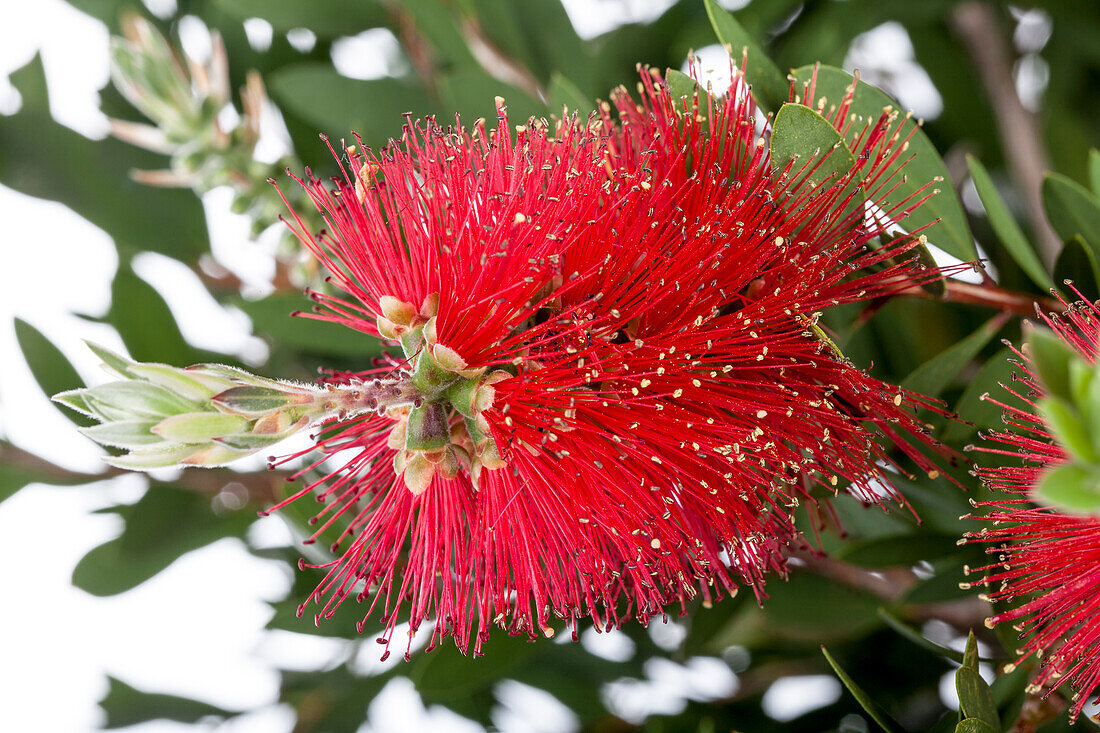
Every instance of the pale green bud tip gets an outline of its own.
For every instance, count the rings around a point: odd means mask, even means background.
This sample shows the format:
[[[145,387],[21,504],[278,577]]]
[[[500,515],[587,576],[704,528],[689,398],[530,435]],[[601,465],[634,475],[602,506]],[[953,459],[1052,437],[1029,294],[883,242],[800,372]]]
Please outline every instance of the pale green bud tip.
[[[175,465],[218,466],[267,448],[337,409],[347,409],[346,399],[339,404],[324,390],[315,387],[266,379],[229,366],[205,364],[182,369],[162,364],[139,363],[94,344],[88,344],[108,372],[121,380],[85,389],[72,390],[53,396],[55,401],[99,421],[98,425],[81,429],[82,433],[100,444],[129,451],[126,455],[108,457],[104,460],[115,467],[144,470]]]

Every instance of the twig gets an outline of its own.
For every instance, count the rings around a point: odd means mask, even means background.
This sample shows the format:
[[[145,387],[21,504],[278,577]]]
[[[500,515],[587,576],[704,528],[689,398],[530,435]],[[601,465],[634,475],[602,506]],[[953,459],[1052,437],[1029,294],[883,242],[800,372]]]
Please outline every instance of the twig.
[[[1048,268],[1052,267],[1063,244],[1046,220],[1041,198],[1041,188],[1044,172],[1048,167],[1046,155],[1035,116],[1023,106],[1018,96],[1012,74],[1012,60],[1006,43],[999,31],[997,18],[990,4],[979,0],[973,0],[957,6],[952,13],[952,25],[970,51],[993,108],[1005,156],[1017,187],[1023,197],[1030,222],[1038,240],[1039,255]]]
[[[918,287],[914,286],[899,293],[907,296],[983,306],[1026,317],[1035,315],[1036,306],[1045,311],[1061,314],[1065,311],[1066,306],[1058,300],[1048,297],[1037,297],[1009,291],[990,284],[979,285],[948,279],[945,283],[945,294],[937,297]]]

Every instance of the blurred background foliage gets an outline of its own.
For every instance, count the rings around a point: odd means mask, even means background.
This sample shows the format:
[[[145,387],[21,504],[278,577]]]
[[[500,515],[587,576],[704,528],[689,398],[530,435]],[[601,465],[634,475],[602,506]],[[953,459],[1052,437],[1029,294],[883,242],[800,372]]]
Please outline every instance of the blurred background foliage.
[[[117,136],[94,141],[53,120],[41,62],[37,57],[9,78],[22,99],[18,111],[0,118],[0,184],[32,196],[58,201],[111,235],[120,257],[109,311],[91,319],[114,327],[133,358],[182,365],[209,360],[235,364],[236,356],[199,350],[185,339],[163,297],[130,267],[135,256],[154,251],[191,267],[218,302],[243,310],[270,348],[265,361],[249,368],[272,376],[310,378],[319,366],[355,369],[376,354],[373,342],[333,327],[287,317],[307,303],[300,290],[320,275],[287,238],[275,236],[276,274],[259,299],[213,257],[200,194],[228,185],[235,209],[252,217],[256,235],[278,224],[282,204],[265,180],[273,175],[289,197],[299,196],[283,167],[335,175],[335,162],[318,132],[378,147],[400,132],[406,116],[492,116],[494,95],[506,97],[512,119],[559,114],[562,104],[586,111],[618,84],[634,87],[638,63],[681,70],[691,49],[701,52],[703,69],[726,67],[718,42],[757,44],[782,72],[816,62],[852,70],[918,114],[963,205],[957,223],[968,247],[971,233],[988,265],[965,286],[833,311],[826,324],[847,355],[882,378],[937,395],[969,422],[928,417],[943,440],[961,452],[983,428],[1000,425],[999,411],[979,397],[1011,378],[1007,340],[1018,341],[1022,319],[1068,276],[1085,295],[1100,296],[1100,154],[1100,77],[1100,4],[1089,0],[974,1],[788,0],[654,2],[656,17],[581,37],[569,14],[607,12],[610,0],[531,0],[181,0],[149,8],[133,0],[67,0],[137,45],[115,47],[121,73],[99,95]],[[983,656],[1003,663],[1016,641],[982,627],[989,605],[959,587],[963,564],[982,564],[981,550],[955,542],[971,525],[959,519],[982,492],[961,464],[954,472],[969,494],[927,477],[900,483],[924,523],[902,513],[867,509],[843,494],[835,503],[839,521],[808,515],[828,556],[796,550],[790,582],[772,579],[765,613],[748,593],[646,629],[630,624],[605,644],[586,631],[582,645],[494,637],[483,659],[465,659],[450,644],[402,662],[363,663],[379,653],[371,629],[357,636],[358,607],[349,603],[320,627],[294,613],[319,576],[296,568],[303,547],[256,545],[248,534],[257,512],[286,491],[280,472],[217,470],[153,479],[139,501],[107,509],[125,522],[122,534],[88,553],[72,573],[75,586],[97,596],[115,595],[150,579],[185,553],[226,537],[241,538],[255,555],[283,563],[296,580],[286,598],[272,603],[268,628],[352,640],[341,657],[322,671],[283,670],[280,699],[294,710],[295,731],[351,731],[363,724],[370,701],[394,678],[408,678],[426,705],[438,704],[481,726],[499,725],[500,700],[514,681],[546,692],[569,710],[560,729],[865,731],[879,726],[856,695],[802,683],[833,672],[819,645],[826,644],[838,666],[905,730],[956,730],[952,679],[967,632],[973,627]],[[125,84],[164,35],[163,53],[177,54],[186,28],[214,31],[225,46],[181,72],[190,101],[166,110]],[[108,729],[158,719],[206,725],[241,713],[111,680],[103,705]],[[0,444],[0,501],[35,483],[79,487],[115,475],[74,473],[5,441]],[[82,385],[78,372],[33,325],[14,324],[23,356],[46,395]],[[1006,731],[1021,709],[1029,666],[993,681],[992,697]],[[256,159],[258,133],[282,119],[291,145],[272,159]],[[350,38],[371,69],[356,79],[338,69],[333,55]],[[879,44],[905,38],[913,45],[910,60],[878,64]],[[284,513],[291,528],[303,527],[310,508],[299,502]],[[1027,730],[1060,731],[1067,721],[1056,716]],[[752,52],[749,72],[767,72],[766,59]],[[768,700],[787,684],[786,705]]]

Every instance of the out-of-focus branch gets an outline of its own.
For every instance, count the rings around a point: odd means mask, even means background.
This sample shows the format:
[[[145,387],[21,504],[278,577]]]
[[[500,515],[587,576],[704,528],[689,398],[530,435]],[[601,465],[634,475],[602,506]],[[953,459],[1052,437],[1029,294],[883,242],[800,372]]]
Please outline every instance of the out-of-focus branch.
[[[1035,116],[1023,106],[1018,96],[1012,74],[1012,61],[1008,47],[999,29],[996,15],[989,3],[979,0],[974,0],[957,6],[952,15],[952,25],[970,51],[993,108],[1005,155],[1014,180],[1023,198],[1029,218],[1038,241],[1037,247],[1044,264],[1051,268],[1063,245],[1046,220],[1041,198],[1041,188],[1044,172],[1048,167],[1047,158]]]
[[[285,479],[287,472],[272,470],[249,472],[236,472],[226,469],[208,470],[186,470],[171,485],[194,491],[212,497],[229,488],[236,488],[237,492],[246,494],[248,503],[266,507],[277,501],[277,488]],[[85,473],[66,469],[30,452],[0,440],[0,465],[22,470],[41,476],[45,482],[67,485],[96,482],[116,477],[130,472],[109,466],[101,473]]]
[[[532,73],[521,64],[507,56],[490,42],[485,35],[479,22],[473,17],[464,20],[461,27],[463,35],[472,54],[485,71],[498,80],[522,89],[537,98],[544,95],[540,85]]]
[[[1045,697],[1043,691],[1035,693],[1031,692],[1027,693],[1017,718],[1007,730],[1008,733],[1034,733],[1044,724],[1060,715],[1067,708],[1067,700],[1055,690]]]
[[[975,284],[949,279],[945,281],[945,293],[941,296],[935,296],[920,288],[915,286],[901,292],[907,296],[978,305],[1025,317],[1034,315],[1037,306],[1044,311],[1055,313],[1064,313],[1066,306],[1058,300],[1048,297],[1037,297],[1005,290],[991,284]]]

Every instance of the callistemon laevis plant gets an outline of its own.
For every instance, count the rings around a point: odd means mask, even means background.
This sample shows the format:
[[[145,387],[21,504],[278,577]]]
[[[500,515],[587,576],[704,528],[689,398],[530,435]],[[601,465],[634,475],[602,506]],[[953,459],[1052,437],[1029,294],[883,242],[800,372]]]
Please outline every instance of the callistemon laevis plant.
[[[997,612],[985,622],[990,628],[1009,622],[1022,641],[1014,667],[1033,658],[1040,664],[1029,691],[1049,693],[1067,680],[1075,690],[1071,714],[1075,718],[1100,685],[1100,487],[1100,371],[1096,359],[1100,342],[1100,311],[1091,303],[1081,302],[1069,307],[1064,317],[1042,316],[1053,332],[1034,331],[1019,356],[1018,368],[1004,398],[987,397],[1003,408],[1006,430],[992,432],[978,449],[1014,458],[1016,464],[978,470],[994,499],[976,503],[986,511],[976,517],[987,524],[966,541],[988,543],[995,563],[966,571],[982,574],[973,584],[984,587]]]
[[[443,635],[478,653],[493,624],[515,633],[551,636],[556,618],[574,630],[581,616],[609,628],[632,616],[644,622],[699,597],[708,603],[747,583],[760,597],[766,570],[784,570],[783,549],[797,537],[792,514],[801,501],[815,506],[842,485],[868,503],[889,495],[894,443],[924,471],[935,470],[916,448],[930,442],[913,413],[921,398],[878,381],[843,358],[816,323],[824,307],[888,295],[937,276],[908,255],[918,236],[887,237],[885,226],[919,203],[915,198],[888,203],[905,143],[896,111],[854,126],[844,99],[829,120],[855,148],[857,167],[822,182],[819,158],[774,166],[743,78],[735,76],[723,103],[671,96],[657,74],[644,71],[637,100],[622,89],[589,120],[567,115],[555,128],[536,120],[513,128],[499,100],[497,125],[443,128],[432,120],[407,126],[401,139],[375,154],[352,147],[342,152],[343,175],[332,186],[311,176],[303,181],[328,229],[314,234],[295,216],[294,231],[331,273],[332,293],[313,293],[319,317],[376,336],[395,346],[384,365],[356,373],[333,373],[320,388],[247,382],[210,398],[209,411],[290,426],[323,420],[315,447],[322,457],[298,475],[314,477],[286,502],[313,494],[324,503],[317,535],[340,526],[327,576],[303,606],[317,602],[319,620],[353,595],[384,622],[387,646],[399,620],[435,619],[432,646]],[[237,420],[225,436],[201,434],[203,448],[243,450],[277,433]],[[241,403],[253,393],[262,404],[245,413]],[[173,459],[191,449],[160,446]]]

